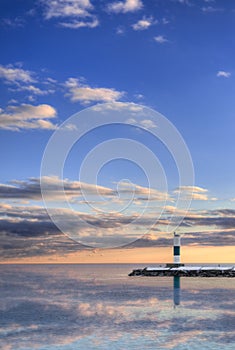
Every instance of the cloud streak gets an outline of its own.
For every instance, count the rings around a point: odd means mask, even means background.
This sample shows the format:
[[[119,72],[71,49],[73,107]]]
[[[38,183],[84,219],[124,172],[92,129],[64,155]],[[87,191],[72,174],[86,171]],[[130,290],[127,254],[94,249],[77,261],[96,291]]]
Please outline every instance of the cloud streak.
[[[15,131],[19,131],[25,129],[34,129],[55,130],[57,126],[48,119],[52,119],[56,117],[56,110],[51,106],[47,104],[43,104],[35,106],[30,104],[22,104],[19,106],[9,106],[6,111],[0,110],[0,129]]]
[[[143,18],[134,24],[133,23],[132,28],[136,31],[140,31],[148,29],[152,25],[157,23],[157,21],[155,21],[154,22],[153,17],[146,18],[148,17],[143,17]]]
[[[219,77],[230,78],[231,74],[230,72],[221,70],[222,71],[218,71],[217,73],[217,77]]]
[[[184,198],[190,198],[193,200],[207,201],[210,200],[216,200],[216,198],[210,198],[208,195],[208,190],[200,187],[194,186],[182,186],[180,187],[173,192],[176,194],[183,193]]]
[[[166,37],[162,35],[157,35],[159,36],[155,36],[154,39],[157,43],[162,44],[166,43],[167,41],[168,43],[168,39],[166,39]]]
[[[141,0],[126,0],[124,1],[119,1],[111,3],[107,6],[107,10],[110,12],[117,13],[122,13],[135,12],[140,10],[143,8],[143,4]]]
[[[98,26],[99,24],[99,20],[95,17],[92,18],[88,20],[76,20],[68,22],[62,22],[61,21],[60,26],[67,28],[73,29],[86,28],[84,27],[90,28],[94,28]]]
[[[26,83],[30,83],[35,82],[35,79],[33,77],[33,73],[29,71],[21,69],[22,68],[17,68],[10,66],[11,65],[5,67],[1,65],[0,66],[0,78],[4,79],[6,82],[15,83],[21,82]]]
[[[88,86],[90,85],[83,84],[77,79],[73,78],[69,78],[65,83],[65,86],[68,91],[67,95],[69,96],[72,102],[79,102],[84,104],[88,104],[92,102],[110,102],[115,101],[120,99],[124,96],[124,92],[118,91],[112,88],[94,87]]]
[[[90,10],[94,9],[92,4],[91,4],[90,0],[41,0],[41,2],[44,6],[44,11],[45,19],[49,20],[50,19],[54,18],[69,17],[86,17],[90,16]]]

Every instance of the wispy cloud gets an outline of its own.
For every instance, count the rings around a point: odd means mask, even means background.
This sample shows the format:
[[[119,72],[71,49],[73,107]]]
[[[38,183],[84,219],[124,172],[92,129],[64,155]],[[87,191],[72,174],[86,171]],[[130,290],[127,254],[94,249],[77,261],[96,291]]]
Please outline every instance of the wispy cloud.
[[[105,104],[100,104],[93,107],[93,110],[105,113],[105,112],[114,111],[126,111],[134,115],[137,114],[142,113],[140,112],[144,113],[144,107],[140,105],[136,104],[132,102],[130,103],[113,101]],[[128,123],[128,119],[126,122]]]
[[[62,180],[55,176],[45,176],[40,179],[38,178],[31,178],[27,180],[23,181],[12,181],[8,184],[0,184],[0,198],[11,199],[25,199],[42,201],[41,188],[40,183],[43,183],[44,192],[44,196],[54,201],[60,199],[64,194],[71,199],[75,197],[81,196],[83,189],[87,194],[107,196],[114,195],[114,191],[110,188],[91,184],[84,183],[77,181],[70,181],[67,179]]]
[[[109,12],[118,13],[122,13],[135,12],[143,8],[143,4],[141,0],[126,0],[124,1],[119,1],[108,4],[107,8]]]
[[[24,181],[12,181],[7,184],[0,184],[0,198],[5,199],[18,199],[40,201],[42,200],[41,189],[41,183],[43,186],[43,195],[49,200],[54,201],[58,201],[66,195],[66,199],[71,200],[79,197],[83,197],[83,192],[90,198],[97,198],[102,201],[106,198],[113,198],[113,200],[118,202],[124,200],[118,196],[125,194],[126,195],[125,199],[128,200],[134,196],[137,200],[162,201],[171,200],[169,194],[156,189],[150,188],[127,182],[118,182],[118,189],[102,186],[95,184],[90,184],[78,181],[71,181],[67,179],[62,180],[55,176],[45,176],[40,179],[38,178],[30,178]],[[79,204],[85,201],[79,200]],[[109,200],[108,204],[110,204]]]
[[[119,100],[124,94],[124,92],[118,91],[112,88],[94,87],[81,83],[78,79],[73,78],[69,78],[65,83],[65,87],[67,88],[68,92],[67,94],[70,98],[72,102],[80,102],[84,104],[87,104],[91,102],[109,102]]]
[[[160,191],[159,190],[134,184],[127,182],[119,182],[118,186],[119,192],[120,193],[133,193],[140,198],[138,198],[137,199],[139,200],[147,200],[152,201],[150,200],[157,201],[166,201],[166,200],[170,201],[171,199],[168,193]]]
[[[192,6],[192,2],[188,0],[174,0],[183,5]]]
[[[27,97],[29,98],[33,95],[39,95],[37,96],[47,95],[55,92],[55,90],[53,89],[42,89],[33,85],[32,84],[28,85],[17,84],[17,88],[13,89],[14,88],[9,89],[12,91],[17,91],[19,92],[26,91],[30,94],[32,94]]]
[[[14,131],[18,131],[24,129],[39,129],[54,130],[57,126],[47,119],[55,118],[56,114],[56,110],[52,106],[45,104],[35,106],[28,104],[22,104],[19,106],[9,106],[6,111],[0,110],[0,129],[2,129]]]
[[[13,18],[6,18],[2,19],[2,23],[0,23],[4,26],[10,27],[17,28],[23,27],[25,23],[25,20],[23,18],[19,17],[14,17],[16,18],[11,19]]]
[[[125,27],[123,26],[118,26],[116,29],[116,34],[120,35],[124,35],[125,33]]]
[[[90,1],[90,0],[40,0],[44,7],[44,17],[46,20],[55,19],[64,20],[61,22],[59,22],[59,25],[65,28],[75,29],[86,28],[94,28],[99,25],[99,21],[96,15],[93,13],[94,7]]]
[[[54,83],[48,80],[44,81],[36,78],[36,73],[31,71],[22,69],[12,65],[4,66],[0,65],[0,76],[3,80],[8,86],[8,90],[11,92],[28,92],[29,95],[23,97],[27,98],[31,101],[33,101],[35,96],[41,96],[53,93],[55,92]],[[47,88],[44,87],[46,86],[42,84],[47,84]]]
[[[158,23],[157,22],[156,20],[154,21],[153,17],[143,17],[143,18],[134,24],[132,26],[133,29],[137,31],[144,30],[148,29],[148,28],[154,24]]]
[[[221,71],[223,70],[217,72],[217,77],[221,77],[228,78],[231,76],[231,73],[227,71]]]
[[[42,5],[43,3],[44,9],[44,14],[46,19],[56,18],[61,17],[85,17],[90,16],[90,12],[89,11],[93,9],[93,5],[91,4],[90,0],[41,0]]]
[[[168,42],[168,38],[167,40],[166,37],[162,35],[157,35],[159,36],[155,36],[154,39],[157,43],[162,44]]]
[[[134,118],[130,118],[125,121],[128,123],[133,124],[137,126],[142,127],[148,130],[157,128],[157,126],[155,122],[153,120],[149,119],[137,120]]]
[[[10,65],[6,66],[4,66],[0,65],[0,78],[4,79],[6,82],[15,83],[21,82],[26,83],[30,83],[35,82],[35,80],[33,76],[33,73],[27,70],[24,70],[21,68],[14,67]]]
[[[206,201],[210,199],[208,195],[208,190],[200,187],[194,186],[182,186],[178,188],[173,192],[176,194],[182,193],[185,198],[192,198],[192,200],[197,200]]]
[[[87,20],[76,20],[69,22],[62,22],[61,21],[60,26],[67,28],[76,29],[88,27],[86,28],[94,28],[98,26],[99,24],[99,20],[95,17],[92,18]]]
[[[202,12],[206,13],[210,13],[221,12],[224,10],[221,8],[219,8],[211,6],[206,6],[202,7]]]

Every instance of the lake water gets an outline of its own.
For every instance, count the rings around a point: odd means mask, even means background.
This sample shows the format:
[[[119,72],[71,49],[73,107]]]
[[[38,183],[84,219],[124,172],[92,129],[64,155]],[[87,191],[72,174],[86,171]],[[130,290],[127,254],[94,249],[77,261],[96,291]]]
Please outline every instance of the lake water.
[[[43,350],[92,350],[96,349],[109,350],[130,350],[159,349],[200,350],[212,349],[235,350],[235,279],[223,278],[181,278],[179,288],[179,281],[175,281],[170,277],[128,277],[128,272],[143,265],[134,265],[0,265],[0,349],[5,350],[30,350],[34,349]]]

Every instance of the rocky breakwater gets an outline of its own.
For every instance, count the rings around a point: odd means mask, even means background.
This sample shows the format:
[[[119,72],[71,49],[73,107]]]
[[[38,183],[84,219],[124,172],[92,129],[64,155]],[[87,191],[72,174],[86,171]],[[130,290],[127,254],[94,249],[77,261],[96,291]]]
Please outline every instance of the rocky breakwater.
[[[179,266],[177,267],[146,267],[143,269],[136,269],[131,272],[128,276],[150,276],[154,277],[156,276],[163,277],[167,276],[174,277],[235,277],[235,267],[207,266],[202,267],[200,266]]]

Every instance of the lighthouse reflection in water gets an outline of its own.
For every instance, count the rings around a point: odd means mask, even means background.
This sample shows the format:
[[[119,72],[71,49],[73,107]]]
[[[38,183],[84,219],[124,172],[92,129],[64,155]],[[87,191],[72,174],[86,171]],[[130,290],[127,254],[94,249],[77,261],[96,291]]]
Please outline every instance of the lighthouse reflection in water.
[[[174,276],[173,279],[173,288],[174,286],[173,291],[174,293],[173,298],[174,302],[174,306],[176,306],[180,305],[180,277],[176,276]]]

